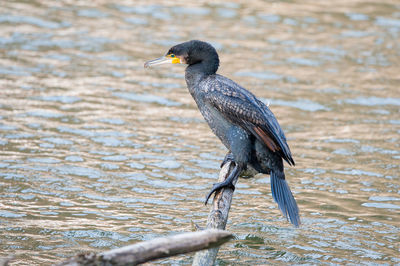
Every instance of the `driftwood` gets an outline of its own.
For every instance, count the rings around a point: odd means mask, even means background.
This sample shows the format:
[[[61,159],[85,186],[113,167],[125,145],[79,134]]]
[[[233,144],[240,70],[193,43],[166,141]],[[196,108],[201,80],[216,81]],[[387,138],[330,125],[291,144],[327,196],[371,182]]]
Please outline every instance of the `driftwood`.
[[[229,188],[223,188],[215,194],[213,202],[210,211],[207,222],[206,229],[218,229],[225,230],[229,212],[231,205],[233,193],[233,189]],[[200,251],[196,253],[193,262],[192,266],[203,266],[214,265],[219,248],[220,247],[215,247],[207,250]],[[223,166],[219,174],[218,182],[222,182],[228,177],[234,166],[234,163],[228,160]],[[237,182],[237,178],[232,181],[235,186]]]
[[[203,231],[184,233],[168,237],[158,238],[119,248],[97,254],[93,253],[84,254],[80,254],[61,263],[57,266],[73,266],[84,265],[88,266],[101,265],[135,265],[157,259],[190,252],[197,251],[203,249],[212,248],[223,244],[231,239],[232,235],[228,232],[221,230],[212,229]]]

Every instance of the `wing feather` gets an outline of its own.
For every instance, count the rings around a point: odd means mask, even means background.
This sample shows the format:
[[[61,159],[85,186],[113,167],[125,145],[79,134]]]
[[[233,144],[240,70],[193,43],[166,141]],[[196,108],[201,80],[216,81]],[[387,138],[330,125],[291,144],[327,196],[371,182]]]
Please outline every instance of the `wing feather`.
[[[272,152],[279,152],[284,159],[291,165],[295,164],[285,137],[284,133],[274,115],[266,105],[260,101],[251,93],[230,80],[225,78],[226,79],[215,79],[219,82],[208,82],[208,89],[205,93],[204,97],[207,102],[219,110],[224,117],[234,124],[240,125],[245,128],[268,147]]]

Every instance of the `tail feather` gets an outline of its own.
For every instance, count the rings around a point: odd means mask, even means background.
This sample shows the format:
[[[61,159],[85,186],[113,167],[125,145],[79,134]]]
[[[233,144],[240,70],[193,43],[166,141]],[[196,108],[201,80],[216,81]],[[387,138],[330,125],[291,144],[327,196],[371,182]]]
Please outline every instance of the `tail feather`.
[[[300,225],[300,221],[299,210],[297,204],[285,179],[284,173],[280,171],[271,171],[271,189],[273,198],[278,204],[279,208],[283,214],[288,220],[289,216],[290,221],[293,225],[297,227]]]

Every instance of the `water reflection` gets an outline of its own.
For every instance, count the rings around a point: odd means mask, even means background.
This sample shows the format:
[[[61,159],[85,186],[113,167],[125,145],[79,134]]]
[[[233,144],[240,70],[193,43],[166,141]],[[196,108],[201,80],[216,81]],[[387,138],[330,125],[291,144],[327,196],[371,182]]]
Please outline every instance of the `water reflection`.
[[[68,2],[4,2],[0,14],[0,88],[0,197],[1,257],[17,253],[16,264],[50,264],[83,250],[98,251],[191,229],[191,220],[203,226],[209,210],[203,204],[204,196],[216,178],[225,149],[212,134],[202,119],[186,89],[182,67],[160,68],[149,73],[143,69],[143,61],[160,55],[173,44],[194,38],[210,41],[219,51],[221,58],[220,73],[237,81],[268,103],[284,128],[296,162],[296,167],[287,169],[287,176],[300,206],[303,224],[300,229],[294,229],[283,219],[271,198],[268,176],[240,180],[236,190],[228,228],[237,238],[221,249],[218,264],[229,264],[240,261],[246,264],[398,264],[400,226],[399,136],[400,132],[398,82],[400,11],[395,1],[345,3],[263,2],[252,1],[228,3],[169,2],[123,3],[113,4],[99,0],[82,2],[78,5]],[[161,260],[165,264],[191,264],[190,255]]]

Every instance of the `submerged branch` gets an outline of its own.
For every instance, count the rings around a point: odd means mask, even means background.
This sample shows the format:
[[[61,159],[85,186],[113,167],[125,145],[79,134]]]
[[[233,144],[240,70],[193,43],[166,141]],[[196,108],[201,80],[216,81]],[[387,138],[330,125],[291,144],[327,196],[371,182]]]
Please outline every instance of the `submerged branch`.
[[[204,249],[216,247],[230,240],[232,236],[230,233],[222,230],[210,229],[209,230],[185,233],[167,237],[158,238],[119,248],[97,254],[93,253],[85,254],[80,254],[61,263],[57,266],[98,265],[135,265],[157,259]]]

